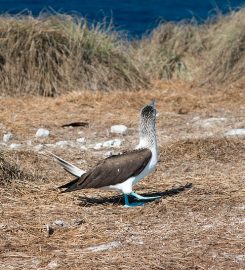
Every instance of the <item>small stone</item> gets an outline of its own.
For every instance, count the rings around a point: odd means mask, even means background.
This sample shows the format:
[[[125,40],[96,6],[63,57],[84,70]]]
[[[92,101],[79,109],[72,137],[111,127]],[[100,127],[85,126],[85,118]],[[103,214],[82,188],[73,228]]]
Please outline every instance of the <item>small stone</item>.
[[[82,144],[86,142],[85,138],[84,137],[76,139],[77,142]]]
[[[126,134],[128,129],[127,126],[123,125],[115,125],[111,126],[111,131],[110,129],[111,133],[121,134],[124,135]]]
[[[79,146],[80,150],[85,151],[87,150],[87,146],[86,148],[84,145],[80,145],[82,146]]]
[[[53,261],[52,261],[48,264],[48,268],[53,269],[57,268],[59,266],[57,261],[55,260]]]
[[[111,151],[106,151],[108,152],[104,153],[104,157],[106,158],[112,156],[113,154],[113,152]]]
[[[63,227],[65,224],[63,220],[55,220],[53,223],[53,225],[55,225]]]
[[[226,134],[223,135],[228,136],[245,136],[245,128],[242,128],[238,129],[232,129],[224,133]]]
[[[113,139],[115,140],[110,140],[103,143],[103,147],[112,148],[116,147],[120,147],[122,142],[120,139]]]
[[[69,145],[68,141],[59,141],[54,144],[57,146],[63,148],[68,146]]]
[[[49,130],[41,128],[40,127],[37,131],[35,136],[38,137],[48,137],[49,135]]]
[[[54,148],[56,146],[53,144],[45,144],[46,147]]]
[[[29,140],[26,142],[28,146],[32,146],[32,140]]]
[[[7,132],[9,133],[4,134],[3,138],[3,142],[7,142],[11,140],[12,138],[13,140],[13,134],[11,132]]]
[[[34,145],[33,150],[37,152],[41,151],[44,147],[42,144],[39,144],[35,146]]]
[[[93,147],[93,149],[98,150],[102,148],[103,147],[103,143],[96,143]]]
[[[89,247],[84,250],[88,251],[93,252],[98,252],[105,251],[117,248],[121,246],[121,242],[116,241],[108,243],[95,246]]]
[[[21,144],[13,143],[11,144],[10,144],[9,148],[13,150],[16,150],[21,148],[23,146]]]

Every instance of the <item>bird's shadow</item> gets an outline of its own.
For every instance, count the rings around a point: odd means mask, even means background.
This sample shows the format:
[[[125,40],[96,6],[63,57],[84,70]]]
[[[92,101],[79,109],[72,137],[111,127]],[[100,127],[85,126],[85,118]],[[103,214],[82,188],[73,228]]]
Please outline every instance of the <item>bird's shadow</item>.
[[[94,198],[96,197],[90,198],[91,197],[79,196],[78,198],[80,207],[81,206],[86,207],[90,207],[95,205],[112,204],[122,204],[124,203],[124,199],[122,195],[118,195],[116,196],[106,197]],[[186,185],[175,188],[170,189],[162,192],[156,192],[146,193],[140,194],[140,195],[148,197],[157,196],[161,196],[159,197],[163,198],[176,195],[188,189],[192,188],[192,183],[187,183]],[[136,200],[133,196],[129,196],[129,201],[132,202]],[[150,201],[145,201],[145,203],[150,202],[153,200],[148,200]]]

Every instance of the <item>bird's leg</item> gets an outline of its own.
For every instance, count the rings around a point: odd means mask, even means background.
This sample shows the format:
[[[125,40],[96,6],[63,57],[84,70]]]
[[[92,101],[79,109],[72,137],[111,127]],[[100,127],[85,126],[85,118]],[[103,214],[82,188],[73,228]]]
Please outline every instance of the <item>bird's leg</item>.
[[[137,202],[129,203],[128,196],[129,195],[125,194],[124,195],[125,202],[124,207],[127,208],[138,206],[140,206],[144,205],[144,202]]]
[[[137,199],[140,200],[153,200],[161,198],[161,196],[156,196],[146,197],[136,194],[138,193],[132,192],[129,194],[133,196]]]

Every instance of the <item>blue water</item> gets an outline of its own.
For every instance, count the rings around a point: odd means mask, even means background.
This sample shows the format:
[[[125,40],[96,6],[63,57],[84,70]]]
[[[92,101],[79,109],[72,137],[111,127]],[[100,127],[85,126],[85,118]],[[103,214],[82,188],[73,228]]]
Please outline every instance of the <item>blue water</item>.
[[[115,29],[125,31],[131,36],[138,37],[155,27],[161,20],[172,21],[179,21],[183,19],[189,19],[194,17],[200,22],[220,11],[226,14],[229,10],[238,8],[245,4],[245,0],[124,0],[70,0],[26,0],[22,1],[16,0],[0,0],[0,13],[7,12],[13,14],[15,14],[27,9],[31,11],[33,15],[37,15],[44,9],[51,8],[56,11],[68,13],[74,13],[85,17],[91,22],[102,21],[106,16],[108,23],[112,18]]]

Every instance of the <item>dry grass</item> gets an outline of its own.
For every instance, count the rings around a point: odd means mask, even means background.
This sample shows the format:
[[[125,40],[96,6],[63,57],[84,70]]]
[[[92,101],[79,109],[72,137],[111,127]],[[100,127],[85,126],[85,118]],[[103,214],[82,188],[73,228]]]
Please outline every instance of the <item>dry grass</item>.
[[[16,156],[16,154],[10,151],[2,151],[0,148],[0,185],[9,187],[9,186],[18,184],[20,182],[24,183],[27,181],[35,181],[39,178],[40,180],[46,178],[40,174],[37,173],[35,169],[31,169],[30,167],[35,164],[38,164],[38,156],[34,157],[33,153],[24,152],[23,155],[27,158],[28,155],[31,156],[31,163],[29,169],[23,168],[22,167],[20,163],[20,162]],[[22,156],[19,152],[17,156]]]
[[[109,193],[98,191],[87,191],[66,195],[58,195],[55,187],[67,180],[67,176],[54,165],[50,173],[50,158],[41,156],[38,163],[47,165],[42,167],[42,172],[50,176],[45,182],[41,181],[20,183],[13,188],[1,187],[1,207],[0,266],[5,269],[51,269],[53,264],[58,269],[170,269],[243,269],[245,261],[244,254],[244,197],[244,154],[245,146],[243,141],[237,139],[228,141],[216,139],[209,140],[181,141],[165,145],[160,147],[160,161],[157,171],[150,177],[138,185],[137,190],[142,194],[159,194],[163,196],[160,201],[147,204],[143,207],[131,209],[124,209],[121,205],[120,197]],[[91,154],[86,158],[90,163],[89,167],[95,164],[97,157]],[[61,227],[52,223],[56,220],[63,220],[65,225]],[[52,227],[53,231],[48,237],[46,229],[46,224]],[[179,188],[188,182],[192,182],[192,188]],[[23,154],[18,158],[26,165]]]
[[[129,128],[129,134],[120,138],[125,140],[123,144],[124,148],[130,148],[137,143],[137,125],[139,108],[155,96],[159,115],[157,122],[159,149],[159,163],[155,172],[134,188],[140,194],[161,194],[161,200],[146,204],[143,208],[123,209],[121,197],[115,193],[98,190],[89,190],[67,194],[59,194],[56,187],[72,179],[48,156],[24,150],[5,154],[6,160],[28,175],[34,175],[35,179],[10,179],[9,183],[0,186],[0,269],[7,269],[114,269],[196,269],[234,269],[243,270],[245,265],[244,248],[245,231],[244,212],[245,201],[244,178],[244,165],[245,143],[243,138],[223,138],[224,130],[218,125],[210,128],[216,135],[209,138],[202,137],[205,130],[199,128],[192,122],[194,118],[204,119],[212,117],[222,117],[228,119],[225,128],[244,127],[244,90],[232,87],[216,91],[212,89],[195,89],[182,82],[159,83],[150,91],[128,92],[120,91],[111,93],[97,92],[70,93],[56,98],[30,97],[26,98],[2,98],[0,109],[0,122],[18,138],[24,142],[31,139],[34,145],[40,143],[51,143],[61,140],[74,140],[82,135],[89,141],[96,142],[114,138],[106,130],[113,124],[126,124]],[[59,149],[55,148],[53,152],[84,169],[88,169],[95,165],[103,156],[103,151],[84,151],[74,148]],[[51,131],[50,138],[34,139],[36,128],[42,125]],[[73,121],[86,121],[90,126],[64,129],[60,126]],[[57,220],[64,220],[64,226],[52,224]],[[52,233],[47,233],[47,224],[53,229]],[[192,183],[192,187],[184,186],[188,183]],[[198,133],[192,133],[195,128]],[[169,135],[169,141],[164,139]]]
[[[208,82],[216,85],[244,80],[245,14],[245,8],[242,9],[224,16],[220,15],[214,20],[209,20],[202,24],[197,24],[194,20],[190,22],[170,23],[162,23],[148,36],[139,41],[128,41],[110,28],[102,25],[88,25],[85,19],[59,14],[41,15],[36,18],[29,16],[0,16],[0,87],[1,95],[35,95],[54,96],[68,91],[81,90],[133,90],[145,88],[149,88],[151,82],[155,80],[166,80],[181,79],[193,81],[201,86]]]
[[[203,24],[197,24],[194,20],[190,22],[170,23],[163,23],[153,30],[151,34],[140,42],[138,53],[138,57],[144,65],[146,73],[156,79],[165,79],[180,78],[195,81],[202,84],[208,82],[221,84],[224,83],[231,83],[244,77],[245,71],[244,61],[245,53],[245,30],[245,8],[224,16],[220,15],[214,20],[209,20]]]
[[[30,16],[0,16],[0,76],[1,80],[0,87],[2,94],[19,95],[33,94],[36,95],[53,96],[71,90],[87,89],[92,90],[137,89],[148,86],[148,82],[143,72],[137,69],[132,60],[126,46],[116,33],[102,25],[94,25],[89,27],[84,19],[59,14],[57,15],[41,15],[37,18]]]

